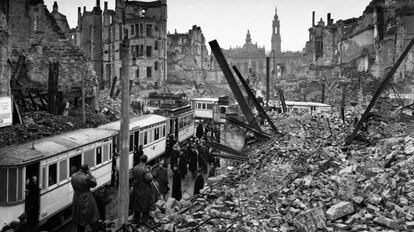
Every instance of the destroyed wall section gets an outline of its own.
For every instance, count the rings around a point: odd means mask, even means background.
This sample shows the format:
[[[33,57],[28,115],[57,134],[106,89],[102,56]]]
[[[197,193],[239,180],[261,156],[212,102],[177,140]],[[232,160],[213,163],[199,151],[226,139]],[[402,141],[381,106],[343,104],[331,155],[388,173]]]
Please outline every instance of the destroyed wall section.
[[[2,3],[0,3],[0,97],[9,96],[11,95],[10,86],[10,72],[9,67],[7,61],[9,57],[8,33],[6,11],[5,1],[2,1]]]
[[[24,88],[36,88],[47,89],[49,70],[49,64],[52,60],[60,62],[59,75],[59,90],[68,95],[73,88],[80,88],[81,84],[82,76],[84,76],[86,92],[87,96],[91,97],[95,97],[93,89],[97,86],[97,81],[95,72],[91,67],[90,61],[87,59],[82,51],[71,43],[66,36],[60,29],[54,18],[43,3],[38,1],[13,0],[13,4],[9,4],[9,39],[12,55],[12,61],[17,62],[18,55],[25,55],[27,71],[19,76],[24,79]]]

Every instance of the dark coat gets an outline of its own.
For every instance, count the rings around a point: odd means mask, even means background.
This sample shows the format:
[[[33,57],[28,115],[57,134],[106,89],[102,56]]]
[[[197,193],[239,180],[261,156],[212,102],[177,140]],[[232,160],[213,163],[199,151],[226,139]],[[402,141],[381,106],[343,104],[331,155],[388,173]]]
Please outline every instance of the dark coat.
[[[154,171],[155,175],[155,179],[157,180],[160,193],[163,194],[164,194],[168,193],[170,189],[168,185],[168,172],[166,167],[162,166],[158,166]]]
[[[180,201],[182,198],[181,181],[181,175],[180,170],[175,170],[173,176],[172,192],[171,196],[177,200],[178,201]]]
[[[189,148],[188,150],[189,160],[189,169],[192,173],[193,172],[197,170],[198,157],[198,153],[192,149]]]
[[[145,163],[141,163],[134,167],[133,172],[134,187],[130,197],[130,208],[134,211],[138,210],[144,212],[149,212],[150,208],[153,203],[153,189],[151,181],[152,181],[152,176],[150,172]]]
[[[196,133],[196,137],[200,139],[202,136],[203,138],[204,133],[203,126],[204,125],[200,124],[197,126]]]
[[[90,224],[98,221],[99,217],[99,213],[95,199],[93,194],[89,189],[97,186],[96,180],[93,176],[80,171],[78,171],[72,175],[71,180],[71,185],[74,190],[73,201],[73,219],[75,224],[82,225]]]
[[[203,189],[204,185],[204,179],[202,175],[200,173],[196,179],[194,185],[194,191],[193,195],[199,194],[201,189]]]
[[[188,165],[187,152],[185,151],[182,153],[181,154],[179,158],[179,165],[178,163],[179,169],[181,173],[182,178],[184,178],[187,174],[188,170],[187,165]]]
[[[179,152],[180,151],[176,150],[172,149],[171,152],[171,161],[170,159],[171,168],[178,164]]]
[[[29,181],[31,182],[27,185],[27,196],[26,200],[25,205],[27,212],[27,221],[28,225],[33,226],[38,226],[40,207],[40,189],[38,183],[33,183],[33,181]]]

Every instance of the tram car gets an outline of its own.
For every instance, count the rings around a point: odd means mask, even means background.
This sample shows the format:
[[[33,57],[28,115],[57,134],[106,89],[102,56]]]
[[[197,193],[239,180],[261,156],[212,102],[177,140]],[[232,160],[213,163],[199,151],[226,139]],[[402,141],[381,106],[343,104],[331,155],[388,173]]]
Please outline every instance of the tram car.
[[[168,126],[169,118],[160,115],[152,114],[145,115],[139,116],[130,119],[129,126],[129,169],[133,169],[133,159],[134,149],[138,149],[139,145],[142,145],[144,153],[148,156],[148,161],[152,161],[160,156],[165,153],[166,147],[166,134],[169,129]],[[119,137],[120,129],[120,120],[107,124],[99,126],[98,128],[107,129],[115,131],[117,133],[113,136],[114,146],[114,152],[120,153],[120,135]]]
[[[164,104],[157,110],[153,113],[164,116],[169,118],[168,126],[169,128],[168,133],[173,134],[176,141],[180,143],[185,141],[194,135],[195,127],[194,122],[194,118],[195,110],[191,108],[190,104],[185,105],[173,104]]]
[[[40,224],[44,223],[50,218],[64,210],[72,204],[73,190],[70,182],[70,178],[72,174],[80,169],[81,165],[85,163],[89,164],[91,172],[96,178],[98,185],[95,189],[107,184],[111,179],[113,137],[117,134],[116,130],[96,129],[83,129],[51,137],[45,138],[28,143],[20,145],[11,146],[0,149],[0,228],[18,219],[19,216],[25,213],[25,198],[40,201],[40,211],[39,218]],[[29,191],[26,196],[26,184],[33,176],[37,177],[40,190],[40,199],[36,199],[38,195]],[[35,194],[31,198],[29,194]]]
[[[185,94],[180,94],[162,93],[152,92],[145,98],[144,103],[144,110],[153,113],[161,107],[161,105],[166,104],[177,104],[181,102],[189,102],[186,98]]]

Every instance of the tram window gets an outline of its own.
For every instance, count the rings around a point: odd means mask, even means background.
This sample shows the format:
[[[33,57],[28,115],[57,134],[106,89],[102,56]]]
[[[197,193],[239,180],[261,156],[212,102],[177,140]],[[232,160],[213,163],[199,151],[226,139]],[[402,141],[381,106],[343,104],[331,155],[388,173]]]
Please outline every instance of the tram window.
[[[102,147],[97,147],[96,150],[96,165],[101,164],[102,162]]]
[[[49,171],[48,169],[49,173],[48,184],[49,187],[57,183],[57,163],[55,163],[50,165],[49,166]]]
[[[144,143],[143,144],[144,138],[143,134],[145,133],[141,132],[140,134],[140,140],[139,145],[143,145]]]
[[[143,145],[146,145],[148,141],[148,131],[147,131],[145,132],[144,133],[144,141]]]
[[[45,189],[46,187],[46,167],[42,167],[42,178],[41,189]]]
[[[17,168],[10,168],[8,171],[8,202],[12,202],[17,200]]]
[[[149,143],[153,142],[154,140],[154,131],[152,128],[149,132]]]
[[[81,164],[81,154],[74,156],[69,159],[70,171],[70,176],[79,170],[80,170]]]
[[[60,177],[59,180],[60,182],[66,180],[67,178],[67,159],[63,159],[65,160],[61,160],[59,166]]]
[[[23,198],[23,168],[21,167],[22,168],[18,168],[18,177],[17,181],[18,181],[17,185],[18,193],[17,192],[18,199],[16,200],[22,200]]]
[[[7,169],[4,168],[0,168],[0,202],[6,202],[7,200],[7,191],[8,187],[7,182]]]
[[[207,105],[207,109],[213,109],[213,104],[205,104]]]
[[[131,133],[129,137],[129,152],[132,152],[134,148],[133,143],[134,139],[133,141],[133,134]]]
[[[103,146],[103,162],[104,162],[108,161],[109,157],[109,153],[110,149],[109,151],[108,146],[110,145],[106,144]]]
[[[156,128],[155,131],[155,135],[153,136],[155,136],[154,140],[158,140],[159,138],[159,134],[160,128]]]
[[[207,108],[207,104],[205,103],[202,104],[202,109],[206,109]]]
[[[112,150],[112,144],[109,144],[109,159],[113,158],[112,157],[113,148]]]
[[[95,156],[94,152],[95,153],[93,149],[91,150],[89,150],[84,153],[84,164],[88,164],[89,166],[90,167],[96,166],[95,165],[95,161],[94,156]]]
[[[165,137],[166,131],[165,125],[163,126],[162,127],[162,137]]]

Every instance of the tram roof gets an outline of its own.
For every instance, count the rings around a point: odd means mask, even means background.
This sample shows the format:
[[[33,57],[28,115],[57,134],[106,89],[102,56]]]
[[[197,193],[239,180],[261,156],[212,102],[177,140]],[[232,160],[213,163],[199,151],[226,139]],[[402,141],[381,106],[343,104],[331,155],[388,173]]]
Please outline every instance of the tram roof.
[[[14,166],[21,165],[46,158],[72,150],[94,142],[108,138],[116,134],[117,132],[110,130],[94,128],[90,128],[86,129],[82,129],[50,137],[44,138],[23,144],[10,146],[0,149],[0,166]]]
[[[332,106],[327,104],[315,102],[306,102],[290,101],[286,101],[286,105],[299,106],[307,106],[324,107],[330,107]]]
[[[218,102],[219,100],[219,98],[194,98],[190,100],[195,101],[202,101],[207,102],[205,101],[209,102],[213,101],[214,102]]]
[[[148,114],[140,116],[130,118],[129,129],[136,129],[148,126],[154,124],[166,121],[168,118],[166,117],[154,114]],[[114,122],[99,126],[99,128],[101,128],[113,130],[120,131],[120,120]]]

